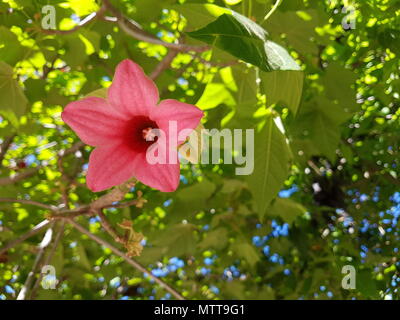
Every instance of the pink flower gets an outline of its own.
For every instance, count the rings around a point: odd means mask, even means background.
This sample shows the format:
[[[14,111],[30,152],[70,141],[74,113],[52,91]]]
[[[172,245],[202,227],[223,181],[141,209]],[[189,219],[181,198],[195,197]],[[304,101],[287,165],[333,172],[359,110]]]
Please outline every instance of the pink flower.
[[[90,97],[68,104],[62,114],[62,118],[77,134],[84,143],[95,147],[90,156],[87,177],[87,185],[93,191],[98,192],[123,183],[134,177],[143,183],[164,192],[172,192],[178,187],[180,178],[180,169],[176,147],[173,155],[174,161],[169,161],[165,164],[150,164],[146,158],[147,149],[152,145],[159,143],[158,138],[152,139],[152,129],[157,129],[165,133],[165,139],[169,141],[169,121],[176,121],[178,132],[184,129],[196,129],[204,113],[195,106],[170,99],[159,102],[159,95],[158,90],[153,81],[146,76],[140,66],[129,60],[124,60],[117,66],[113,82],[109,88],[107,99],[95,97]],[[174,141],[175,146],[183,142],[181,138],[180,141]],[[166,148],[161,145],[159,149]]]

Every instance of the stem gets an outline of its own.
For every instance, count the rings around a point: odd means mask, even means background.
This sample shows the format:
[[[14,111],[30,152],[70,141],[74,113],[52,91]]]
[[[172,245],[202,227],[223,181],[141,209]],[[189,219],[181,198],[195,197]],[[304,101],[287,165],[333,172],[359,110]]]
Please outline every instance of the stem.
[[[31,230],[18,238],[6,244],[4,247],[0,249],[0,255],[1,255],[11,248],[12,248],[21,243],[27,239],[30,238],[38,233],[48,226],[50,222],[49,220],[44,220],[31,229]]]
[[[158,64],[149,77],[154,81],[156,79],[161,75],[163,71],[169,68],[174,58],[177,56],[178,52],[179,51],[173,50],[171,49],[167,54]]]
[[[211,49],[207,46],[203,46],[187,45],[179,43],[172,43],[166,42],[161,40],[155,36],[143,30],[138,23],[126,17],[117,9],[113,6],[109,0],[103,0],[103,4],[109,11],[115,15],[115,19],[106,19],[106,21],[117,22],[121,29],[130,36],[142,41],[163,46],[180,52],[186,52],[190,51],[199,52],[203,52]]]
[[[270,17],[277,9],[283,1],[284,0],[277,0],[273,7],[267,14],[264,18],[262,22],[260,23],[262,24],[270,18]]]
[[[10,177],[6,177],[0,178],[0,186],[11,184],[18,182],[22,180],[30,177],[35,175],[41,168],[44,168],[41,166],[36,166],[38,167],[29,168],[22,172],[16,175]]]
[[[248,14],[247,17],[250,18],[251,18],[252,10],[252,0],[249,0]]]
[[[50,30],[45,29],[41,29],[42,32],[48,34],[55,34],[62,35],[69,34],[75,32],[93,21],[98,17],[103,15],[105,10],[105,6],[103,6],[96,12],[94,12],[90,14],[85,18],[76,26],[69,30],[54,30],[50,29]]]
[[[0,166],[1,168],[1,164],[6,154],[14,139],[16,135],[14,134],[10,136],[5,138],[0,147]]]
[[[59,244],[64,233],[65,221],[62,221],[53,243],[51,249],[49,253],[46,257],[41,265],[42,265],[42,267],[50,264],[56,251]],[[29,299],[33,299],[40,284],[43,277],[43,273],[41,271],[33,287],[29,296]]]
[[[19,199],[5,198],[0,198],[0,202],[17,203],[32,205],[38,207],[52,211],[58,210],[57,209],[57,208],[53,206],[30,200]]]
[[[177,300],[186,300],[183,296],[170,286],[162,280],[155,276],[143,266],[139,263],[129,257],[121,251],[106,241],[98,237],[71,219],[66,219],[72,226],[82,233],[86,235],[93,240],[99,244],[108,248],[115,254],[122,258],[129,264],[139,271],[146,274],[158,284],[174,296]]]
[[[44,256],[45,250],[51,241],[52,235],[52,230],[54,223],[55,222],[51,222],[52,226],[48,229],[42,241],[39,245],[39,252],[38,252],[35,260],[31,270],[29,273],[27,278],[17,297],[17,300],[25,300],[28,296],[29,298],[29,290],[31,289],[31,285],[34,279],[34,277],[41,262]],[[48,233],[50,232],[50,240],[47,241]]]

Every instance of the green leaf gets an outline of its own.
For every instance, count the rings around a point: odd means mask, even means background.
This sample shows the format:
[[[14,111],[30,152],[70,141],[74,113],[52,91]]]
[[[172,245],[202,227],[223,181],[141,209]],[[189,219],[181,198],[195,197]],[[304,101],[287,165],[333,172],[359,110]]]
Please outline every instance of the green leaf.
[[[107,99],[107,96],[108,88],[102,88],[95,90],[86,95],[85,98],[88,97],[96,97],[100,98]]]
[[[188,218],[188,214],[203,209],[205,205],[207,200],[214,192],[216,188],[215,184],[205,179],[200,182],[192,185],[188,187],[180,189],[176,193],[176,200],[174,203],[174,208],[176,208],[173,218]]]
[[[87,59],[86,50],[86,45],[83,40],[83,39],[80,38],[78,34],[74,35],[69,35],[65,36],[66,53],[64,55],[64,59],[67,64],[72,67],[77,67],[83,64],[86,59]]]
[[[180,256],[186,254],[193,254],[196,246],[196,239],[194,233],[194,225],[181,223],[169,228],[158,234],[156,238],[153,243],[157,247],[166,247],[167,249],[166,254],[172,256]]]
[[[144,248],[140,256],[134,258],[141,263],[147,265],[156,263],[158,260],[159,262],[168,250],[166,247],[144,247]]]
[[[255,135],[255,155],[254,172],[246,178],[256,204],[258,215],[262,220],[270,203],[277,195],[289,173],[290,151],[284,134],[280,130],[275,123],[271,114],[267,118],[266,123],[262,131]]]
[[[87,270],[90,270],[91,268],[91,264],[87,256],[86,251],[84,247],[81,243],[77,243],[76,248],[75,246],[76,254],[77,258],[78,256],[78,263]]]
[[[356,285],[357,290],[359,290],[365,298],[378,298],[378,292],[375,281],[373,278],[373,274],[372,274],[371,270],[365,269],[357,272]]]
[[[225,104],[229,106],[235,106],[235,101],[231,94],[224,84],[220,83],[209,83],[206,87],[202,95],[199,100],[196,104],[199,108],[203,110],[207,110],[212,109],[222,104]]]
[[[274,71],[270,73],[262,72],[260,74],[263,92],[266,96],[267,100],[267,105],[270,106],[274,104],[282,103],[286,106],[295,114],[297,113],[301,98],[302,94],[304,76],[303,72],[297,71]]]
[[[265,71],[280,70],[299,70],[299,67],[286,50],[277,44],[267,39],[268,34],[263,28],[251,20],[237,13],[232,11],[231,14],[224,14],[219,17],[213,22],[201,29],[188,33],[191,37],[209,44],[226,51],[236,57],[254,65]]]
[[[314,146],[320,151],[320,155],[325,155],[333,162],[336,157],[336,149],[339,143],[340,139],[340,132],[338,126],[333,123],[334,122],[321,112],[313,114],[311,119],[312,127],[310,127],[311,135],[311,139],[314,143]]]
[[[203,240],[198,245],[200,249],[208,249],[210,248],[221,249],[225,248],[228,243],[228,233],[227,229],[223,228],[218,228],[207,233],[207,234]]]
[[[11,65],[13,65],[22,58],[24,48],[20,44],[16,35],[5,27],[0,25],[0,60],[1,60]]]
[[[257,293],[256,300],[275,300],[275,294],[274,289],[270,287],[265,285],[261,290]]]
[[[317,10],[311,10],[299,11],[295,11],[289,11],[285,12],[277,11],[268,19],[265,25],[266,29],[272,34],[274,35],[274,39],[278,40],[284,33],[286,42],[297,51],[303,54],[318,54],[318,44],[310,40],[316,37],[315,29],[319,22]]]
[[[304,214],[307,210],[300,204],[290,199],[284,198],[277,198],[274,202],[269,209],[267,213],[268,215],[277,216],[281,217],[283,220],[289,224],[293,223],[294,220],[299,216]]]
[[[229,14],[232,12],[229,9],[212,4],[183,3],[183,4],[170,6],[170,8],[177,11],[183,15],[187,20],[187,26],[189,30],[197,29],[205,25],[210,23],[220,16],[225,13]]]
[[[358,106],[356,103],[356,95],[354,89],[352,89],[353,84],[354,85],[357,78],[356,74],[350,70],[344,68],[343,66],[336,62],[334,62],[329,64],[327,68],[325,73],[322,78],[322,83],[324,84],[327,97],[332,100],[338,100],[344,108],[351,110],[358,108]]]
[[[14,126],[18,127],[19,123],[18,118],[25,114],[27,106],[28,101],[24,94],[22,89],[19,85],[17,81],[13,77],[13,68],[4,62],[0,60],[0,113],[10,120]]]
[[[251,267],[254,267],[256,263],[260,260],[260,255],[259,253],[254,246],[249,243],[242,241],[236,241],[232,246],[232,250],[240,257],[244,259],[248,262]]]

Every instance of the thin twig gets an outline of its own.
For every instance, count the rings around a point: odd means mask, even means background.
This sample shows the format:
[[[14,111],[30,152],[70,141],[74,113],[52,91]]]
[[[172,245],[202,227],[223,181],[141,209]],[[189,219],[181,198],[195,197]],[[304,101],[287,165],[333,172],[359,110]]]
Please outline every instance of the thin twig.
[[[37,234],[49,225],[50,221],[48,220],[44,220],[35,226],[29,231],[18,238],[8,243],[2,248],[0,250],[0,255],[4,254],[5,252],[21,243],[29,238],[30,238]]]
[[[99,244],[110,249],[112,252],[122,258],[129,264],[135,268],[139,271],[146,274],[158,284],[170,293],[179,300],[185,300],[185,298],[179,293],[169,285],[162,280],[155,276],[143,266],[139,263],[129,257],[121,251],[106,241],[98,237],[71,219],[66,219],[72,226],[82,233],[86,235],[93,240]]]
[[[46,247],[48,246],[51,241],[52,237],[52,231],[53,233],[52,226],[55,224],[52,221],[52,225],[47,231],[43,238],[43,239],[39,245],[39,251],[36,256],[36,258],[33,265],[31,270],[28,274],[28,276],[26,280],[17,297],[17,300],[25,300],[29,295],[29,291],[35,275],[42,259],[43,259]]]
[[[208,50],[211,48],[208,46],[203,46],[187,45],[179,43],[170,43],[163,41],[151,34],[145,31],[134,21],[126,17],[118,10],[107,0],[103,0],[103,4],[108,10],[114,14],[116,19],[108,19],[105,21],[117,22],[120,27],[124,32],[133,37],[141,41],[161,45],[168,48],[181,52],[187,52],[191,51],[196,52],[203,52]]]
[[[102,211],[103,210],[98,210],[98,216],[100,220],[100,222],[104,230],[117,242],[123,244],[125,243],[122,236],[121,237],[118,233],[109,222],[108,220]]]
[[[59,229],[54,240],[50,251],[46,257],[41,265],[42,267],[50,264],[61,240],[63,235],[64,235],[65,221],[62,221]],[[37,290],[41,282],[43,277],[43,273],[41,271],[33,287],[29,296],[29,299],[33,299],[35,296]]]
[[[1,164],[6,154],[14,139],[16,135],[14,134],[10,136],[5,138],[2,143],[0,147],[0,166],[1,168]]]
[[[29,178],[35,175],[39,172],[39,170],[47,166],[45,165],[39,165],[39,166],[31,168],[29,168],[18,174],[8,177],[4,177],[0,178],[0,186],[8,185],[9,184],[13,184],[25,179]],[[64,150],[61,150],[58,155],[59,156],[63,157],[69,154],[74,153],[86,145],[82,142],[80,141],[76,143],[73,146],[68,149]]]
[[[272,15],[277,9],[279,7],[283,0],[277,0],[273,7],[266,15],[261,23],[262,24],[269,19]]]
[[[130,190],[136,183],[136,181],[137,180],[133,179],[121,185],[116,187],[98,199],[94,201],[90,204],[90,211],[94,211],[94,213],[97,213],[97,209],[101,209],[111,205],[112,203],[121,201]]]
[[[153,80],[157,79],[162,73],[164,71],[169,68],[174,58],[177,56],[178,52],[179,51],[173,50],[171,49],[164,58],[163,58],[150,75],[149,77]]]
[[[18,203],[31,205],[39,207],[45,209],[53,211],[57,210],[57,208],[53,206],[45,204],[31,200],[18,199],[8,198],[0,198],[0,202],[14,203]]]
[[[53,35],[51,34],[63,35],[73,33],[77,31],[81,28],[85,26],[93,21],[98,17],[103,15],[105,11],[105,7],[103,6],[96,12],[94,12],[90,14],[85,18],[81,20],[79,24],[71,29],[67,30],[63,30],[45,29],[41,29],[42,32],[48,34]]]
[[[0,186],[8,185],[9,184],[13,184],[25,179],[33,176],[38,173],[39,170],[43,168],[43,166],[36,166],[38,167],[29,168],[20,173],[13,176],[0,178]]]

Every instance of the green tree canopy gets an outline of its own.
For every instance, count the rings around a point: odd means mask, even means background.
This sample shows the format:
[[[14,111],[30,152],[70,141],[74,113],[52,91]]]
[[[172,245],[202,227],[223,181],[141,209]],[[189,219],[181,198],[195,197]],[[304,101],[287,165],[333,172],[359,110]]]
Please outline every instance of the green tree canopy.
[[[0,9],[0,299],[181,299],[398,299],[400,282],[399,239],[400,198],[399,187],[400,9],[400,0],[282,0],[196,0],[86,0],[3,0]],[[112,81],[116,66],[124,59],[132,59],[155,81],[162,99],[173,99],[196,105],[206,112],[201,124],[207,129],[255,129],[254,170],[251,175],[237,175],[238,165],[221,162],[213,164],[181,164],[180,188],[172,193],[164,193],[132,181],[101,193],[91,192],[86,185],[86,175],[91,151],[59,117],[67,104],[87,96],[103,96]],[[354,266],[357,281],[355,290],[342,287],[342,266]],[[56,280],[40,273],[44,265],[54,266]]]

